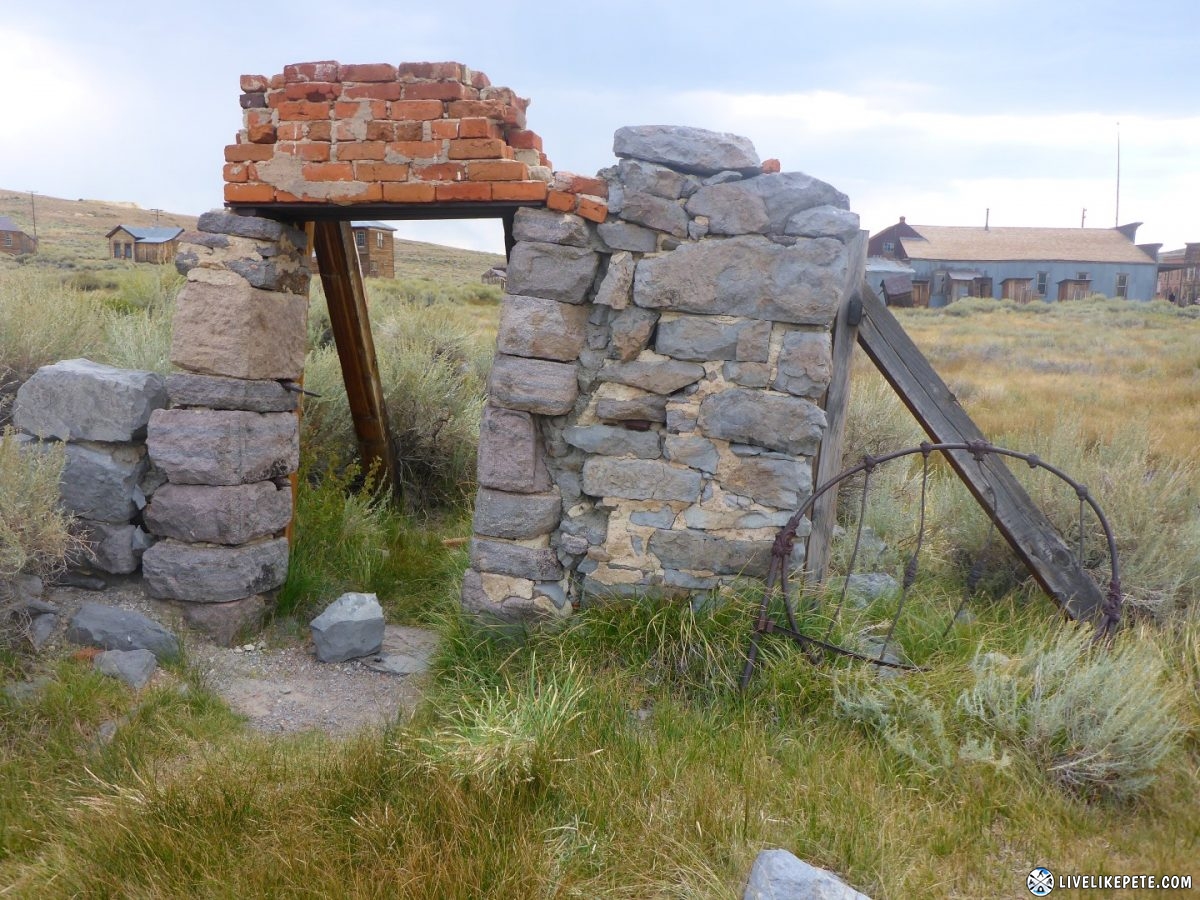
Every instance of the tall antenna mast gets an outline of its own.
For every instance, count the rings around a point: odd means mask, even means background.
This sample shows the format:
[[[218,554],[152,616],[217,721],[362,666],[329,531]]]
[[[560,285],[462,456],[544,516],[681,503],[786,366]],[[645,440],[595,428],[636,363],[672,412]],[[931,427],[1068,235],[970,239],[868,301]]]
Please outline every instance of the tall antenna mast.
[[[1115,216],[1114,227],[1119,227],[1120,223],[1119,209],[1120,203],[1120,137],[1119,122],[1118,120],[1116,137],[1117,143],[1117,150],[1116,161],[1117,165],[1116,174],[1116,189]]]

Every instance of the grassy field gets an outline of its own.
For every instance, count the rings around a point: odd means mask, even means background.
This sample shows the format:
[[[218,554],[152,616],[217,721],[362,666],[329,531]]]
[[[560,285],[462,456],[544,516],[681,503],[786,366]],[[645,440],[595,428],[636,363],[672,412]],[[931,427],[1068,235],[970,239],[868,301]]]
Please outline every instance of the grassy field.
[[[786,645],[767,642],[762,666],[745,695],[737,690],[755,592],[726,592],[698,609],[649,601],[586,610],[560,630],[519,636],[476,633],[456,615],[456,588],[466,555],[439,539],[468,533],[472,433],[496,322],[496,304],[464,276],[458,289],[427,290],[413,279],[373,283],[371,306],[399,426],[412,428],[413,455],[444,461],[446,434],[461,454],[453,466],[426,473],[439,490],[405,514],[382,498],[349,489],[359,478],[346,461],[347,425],[319,311],[310,319],[315,341],[306,384],[323,395],[306,408],[306,475],[297,522],[302,539],[285,594],[298,613],[340,588],[378,589],[392,620],[434,624],[444,635],[427,701],[414,720],[340,742],[320,735],[273,739],[246,733],[185,660],[138,696],[69,659],[44,663],[0,653],[0,679],[49,678],[29,700],[0,693],[0,897],[199,897],[261,896],[722,898],[736,896],[757,850],[778,845],[837,872],[873,898],[1023,896],[1028,870],[1043,864],[1057,874],[1200,874],[1200,601],[1200,480],[1191,444],[1200,371],[1200,319],[1163,306],[1100,301],[1040,308],[978,303],[940,312],[902,312],[902,321],[991,438],[1062,465],[1091,485],[1119,531],[1131,621],[1111,650],[1093,651],[1007,561],[970,606],[973,618],[940,636],[963,591],[963,556],[980,551],[982,521],[958,485],[940,474],[932,488],[929,556],[898,637],[905,653],[926,670],[884,681],[848,665],[814,666]],[[920,441],[912,422],[867,363],[855,370],[848,456]],[[911,547],[916,492],[910,470],[886,481],[867,519],[898,556]],[[851,613],[834,627],[840,639],[885,622],[894,606],[886,600]],[[25,309],[8,271],[0,274],[0,311]],[[111,313],[136,334],[138,306],[111,302]],[[123,723],[106,743],[99,727],[111,719]],[[62,349],[66,336],[34,342]]]

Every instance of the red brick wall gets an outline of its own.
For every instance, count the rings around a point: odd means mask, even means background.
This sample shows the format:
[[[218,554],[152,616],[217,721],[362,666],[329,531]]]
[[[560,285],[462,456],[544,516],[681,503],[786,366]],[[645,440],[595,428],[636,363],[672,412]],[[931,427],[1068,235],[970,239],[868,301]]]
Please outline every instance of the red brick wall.
[[[335,203],[341,205],[491,201],[536,201],[598,222],[607,217],[606,186],[602,180],[552,171],[539,135],[525,127],[528,102],[508,88],[492,86],[487,76],[454,62],[348,65],[327,61],[288,65],[276,76],[242,75],[241,82],[244,126],[225,153],[225,200],[230,206],[275,203]]]

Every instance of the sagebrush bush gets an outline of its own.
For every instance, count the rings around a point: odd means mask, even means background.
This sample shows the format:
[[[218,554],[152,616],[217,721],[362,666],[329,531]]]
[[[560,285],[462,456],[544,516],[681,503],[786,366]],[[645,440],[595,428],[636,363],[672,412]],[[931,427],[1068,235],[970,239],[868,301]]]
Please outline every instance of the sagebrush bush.
[[[46,445],[37,451],[23,451],[12,428],[5,428],[0,434],[0,582],[22,573],[48,575],[62,567],[68,553],[80,544],[70,531],[71,518],[60,510],[58,484],[65,458],[63,446],[55,444]]]
[[[979,655],[975,663],[975,684],[959,696],[958,705],[966,715],[1028,753],[1052,780],[1085,796],[1127,798],[1141,793],[1155,780],[1160,765],[1176,748],[1181,734],[1178,691],[1166,680],[1163,657],[1151,640],[1134,632],[1121,635],[1113,646],[1093,645],[1088,627],[1064,627],[1044,638],[1031,641],[1022,657],[1010,660],[996,654]]]

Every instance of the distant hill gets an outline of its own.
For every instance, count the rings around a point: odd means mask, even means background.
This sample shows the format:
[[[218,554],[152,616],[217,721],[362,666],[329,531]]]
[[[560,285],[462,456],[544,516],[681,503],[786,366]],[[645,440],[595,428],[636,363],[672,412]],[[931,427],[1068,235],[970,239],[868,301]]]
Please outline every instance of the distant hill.
[[[95,268],[129,264],[109,261],[106,234],[117,225],[151,226],[158,225],[195,229],[196,217],[161,211],[155,212],[127,202],[83,199],[72,200],[36,194],[33,200],[36,206],[37,235],[41,243],[36,263],[43,265]],[[483,273],[505,261],[502,255],[462,249],[396,238],[396,275],[399,279],[422,278],[445,284],[478,284]],[[26,232],[34,234],[30,193],[0,189],[0,215],[9,216]]]

